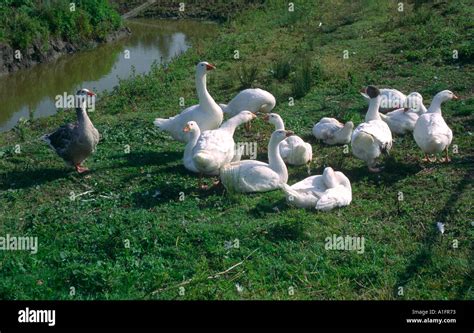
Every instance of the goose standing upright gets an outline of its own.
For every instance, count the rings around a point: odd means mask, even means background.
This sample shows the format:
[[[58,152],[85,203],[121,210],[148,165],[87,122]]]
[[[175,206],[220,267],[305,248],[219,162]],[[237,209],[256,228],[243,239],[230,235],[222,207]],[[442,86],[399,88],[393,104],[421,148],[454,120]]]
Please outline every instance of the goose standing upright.
[[[167,132],[176,140],[182,142],[186,142],[186,135],[183,131],[184,126],[190,121],[195,121],[198,125],[201,131],[211,130],[219,127],[223,120],[223,114],[221,108],[216,103],[207,90],[206,79],[207,70],[208,71],[215,69],[215,66],[206,62],[199,62],[196,67],[196,77],[195,75],[197,93],[199,100],[199,104],[189,107],[176,116],[167,119],[161,118],[155,119],[154,124],[156,126],[161,130]]]
[[[319,122],[315,124],[312,130],[313,135],[318,139],[329,145],[343,144],[347,144],[351,141],[351,137],[354,126],[352,121],[347,122],[343,124],[334,118],[323,117]]]
[[[295,135],[291,135],[291,136],[285,139],[279,144],[279,148],[280,154],[283,160],[288,164],[297,166],[302,165],[309,164],[312,160],[312,146],[308,143],[304,142],[300,137]],[[264,116],[264,120],[274,125],[276,130],[285,130],[284,123],[282,117],[275,113],[271,113]]]
[[[285,164],[280,155],[278,146],[281,141],[293,134],[291,131],[277,130],[272,133],[268,147],[268,154],[269,164],[254,160],[245,160],[228,164],[221,168],[220,173],[220,178],[226,189],[230,192],[239,192],[243,193],[254,192],[262,192],[274,190],[280,188],[282,183],[288,182],[288,172]]]
[[[399,135],[403,135],[410,132],[413,132],[416,122],[419,116],[427,111],[423,103],[423,99],[420,93],[414,92],[407,96],[404,107],[384,114],[380,114],[382,120],[387,123],[389,127],[392,132]]]
[[[255,113],[260,112],[265,113],[269,113],[274,108],[276,104],[276,99],[270,92],[257,88],[253,89],[246,89],[240,92],[227,104],[219,104],[225,114],[231,117],[236,115],[243,110],[247,110]]]
[[[224,122],[220,128],[213,130],[202,131],[192,150],[192,160],[195,167],[200,173],[208,175],[219,175],[219,169],[226,164],[231,162],[240,160],[240,155],[236,150],[235,143],[233,137],[236,128],[240,125],[249,122],[257,116],[249,111],[242,111],[237,115]]]
[[[60,127],[55,131],[49,134],[42,136],[41,139],[47,143],[67,164],[73,166],[79,174],[88,171],[88,168],[82,166],[82,164],[95,150],[100,138],[100,134],[94,126],[89,118],[86,110],[87,104],[87,96],[95,96],[94,93],[85,88],[78,91],[75,95],[77,122],[73,123],[69,123]]]
[[[382,121],[379,112],[380,99],[381,99],[379,89],[373,86],[368,86],[364,92],[370,97],[369,107],[365,118],[365,122],[360,124],[353,132],[351,140],[352,152],[358,158],[365,161],[368,166],[370,172],[378,172],[382,170],[375,167],[376,159],[380,156],[382,152],[387,153],[389,152],[392,146],[392,137],[390,129],[386,123]]]
[[[452,141],[453,137],[452,130],[449,128],[444,119],[441,112],[441,104],[445,101],[458,98],[454,93],[448,90],[444,90],[436,94],[427,112],[419,117],[415,125],[413,133],[415,141],[425,154],[425,160],[430,161],[428,154],[436,154],[441,152],[444,150],[446,153],[445,163],[450,161],[448,149]],[[436,160],[436,155],[434,160]]]
[[[380,105],[380,112],[384,112],[391,111],[401,108],[405,105],[407,96],[398,90],[389,88],[383,88],[379,89],[381,98]],[[360,91],[361,95],[368,101],[370,101],[370,98],[366,92]]]
[[[352,193],[350,181],[342,172],[335,172],[331,167],[326,167],[321,175],[311,176],[291,186],[282,183],[282,190],[285,192],[287,201],[294,206],[302,208],[315,208],[319,210],[327,211],[337,207],[349,205],[352,199]]]

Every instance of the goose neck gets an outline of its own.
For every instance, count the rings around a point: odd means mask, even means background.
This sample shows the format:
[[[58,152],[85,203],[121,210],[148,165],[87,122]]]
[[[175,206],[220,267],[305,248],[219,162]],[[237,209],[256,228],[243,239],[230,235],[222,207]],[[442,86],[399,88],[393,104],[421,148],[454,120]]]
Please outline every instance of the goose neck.
[[[279,147],[280,142],[278,142],[275,140],[270,140],[269,146],[268,147],[268,151],[269,167],[275,172],[279,175],[282,182],[286,183],[288,179],[288,172],[285,164],[280,154]]]
[[[379,110],[381,99],[380,95],[378,96],[370,99],[369,106],[368,110],[366,114],[365,121],[376,120],[381,120],[380,113],[379,115]]]

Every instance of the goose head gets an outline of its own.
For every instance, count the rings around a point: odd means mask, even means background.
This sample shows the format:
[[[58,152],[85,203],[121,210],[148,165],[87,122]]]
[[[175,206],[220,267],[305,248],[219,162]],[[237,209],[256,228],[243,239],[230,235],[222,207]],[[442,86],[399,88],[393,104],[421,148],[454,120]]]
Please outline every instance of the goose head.
[[[408,111],[408,110],[412,109],[418,112],[423,104],[423,98],[421,94],[417,92],[411,92],[407,97],[404,104],[404,111]]]
[[[207,62],[199,62],[196,67],[196,74],[201,76],[206,74],[207,72],[216,68],[214,65]]]
[[[86,97],[87,96],[95,96],[97,95],[88,89],[84,88],[83,88],[81,89],[76,92],[76,96]]]
[[[183,132],[188,133],[194,133],[198,131],[199,129],[199,128],[198,124],[194,121],[188,121],[183,129]]]
[[[77,110],[86,109],[87,106],[94,106],[93,101],[89,100],[89,98],[96,96],[96,94],[88,89],[84,88],[82,88],[77,91],[75,95],[75,105]]]
[[[360,93],[365,93],[371,99],[375,98],[380,95],[380,91],[377,87],[370,85],[365,88],[361,89]]]
[[[273,132],[271,136],[270,142],[274,143],[278,143],[282,141],[288,137],[294,135],[294,132],[287,130],[277,130]]]
[[[459,98],[454,93],[449,90],[444,90],[436,94],[433,100],[439,100],[441,103],[452,99],[456,100]]]
[[[354,127],[354,123],[351,121],[349,121],[345,123],[344,126],[345,129],[350,129],[352,131]]]
[[[279,127],[284,128],[284,124],[282,119],[281,116],[275,113],[268,113],[270,114],[266,114],[263,116],[263,120],[271,124],[272,124],[278,128]]]
[[[249,111],[245,110],[243,111],[242,111],[235,117],[238,117],[241,123],[246,123],[256,118],[257,116],[253,113]]]

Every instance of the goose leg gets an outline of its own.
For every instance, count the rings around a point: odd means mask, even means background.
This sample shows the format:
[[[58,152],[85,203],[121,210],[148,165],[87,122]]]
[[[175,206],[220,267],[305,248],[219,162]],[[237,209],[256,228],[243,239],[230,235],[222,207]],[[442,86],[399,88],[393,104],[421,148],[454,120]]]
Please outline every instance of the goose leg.
[[[437,158],[435,154],[433,159],[432,159],[428,156],[427,155],[428,161],[434,163],[432,162],[436,162]]]
[[[441,161],[447,163],[451,161],[451,158],[449,156],[449,152],[447,146],[445,150],[446,154],[446,156],[443,160],[442,158]]]
[[[311,162],[310,160],[307,164],[306,162],[307,171],[308,175],[311,175]]]
[[[199,176],[198,187],[203,190],[207,190],[208,189],[208,185],[203,183],[203,174],[201,173],[199,173]]]
[[[382,168],[378,167],[373,167],[369,166],[368,168],[369,172],[374,173],[378,173],[382,171]]]
[[[424,158],[422,158],[423,163],[424,162],[428,162],[429,160],[428,154],[426,152],[424,155]]]

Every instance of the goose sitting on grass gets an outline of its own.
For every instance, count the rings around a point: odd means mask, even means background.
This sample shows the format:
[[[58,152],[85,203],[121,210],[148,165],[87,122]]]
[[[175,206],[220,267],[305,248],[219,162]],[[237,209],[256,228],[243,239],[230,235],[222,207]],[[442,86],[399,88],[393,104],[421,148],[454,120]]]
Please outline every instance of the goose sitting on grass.
[[[319,122],[315,124],[312,130],[313,135],[318,139],[329,145],[346,144],[350,142],[352,133],[354,126],[352,121],[343,124],[336,119],[332,118],[324,117]]]
[[[277,130],[272,133],[268,147],[268,154],[269,164],[254,160],[245,160],[228,164],[221,168],[220,173],[220,179],[225,188],[230,192],[238,192],[242,193],[257,192],[264,192],[279,189],[283,183],[288,182],[288,172],[285,164],[280,155],[279,148],[279,143],[289,136],[293,135],[293,131]]]
[[[161,130],[167,132],[176,140],[182,142],[186,142],[186,134],[182,131],[185,125],[190,121],[195,121],[201,130],[202,131],[210,130],[218,128],[221,124],[223,120],[223,114],[221,109],[216,103],[207,90],[206,77],[208,71],[215,69],[215,66],[206,62],[199,62],[196,67],[196,75],[195,77],[197,94],[199,99],[199,104],[189,107],[176,116],[167,119],[161,118],[155,119],[154,124],[156,126]]]
[[[270,113],[276,104],[276,99],[270,92],[257,88],[253,89],[246,89],[240,92],[227,104],[219,104],[224,114],[230,117],[237,115],[240,111],[246,110],[250,111],[254,113]],[[246,123],[245,128],[250,131],[250,123]]]
[[[407,96],[398,90],[389,88],[383,88],[379,89],[381,98],[379,112],[386,112],[395,110],[404,107],[406,100]],[[370,96],[364,91],[360,91],[361,95],[368,101],[370,101]]]
[[[291,135],[291,136],[285,139],[279,144],[279,148],[280,154],[282,158],[287,164],[296,166],[305,165],[309,164],[312,160],[312,146],[308,143],[304,142],[300,137],[295,135]],[[284,130],[285,128],[284,123],[282,119],[277,113],[271,113],[264,116],[264,120],[274,125],[276,130]]]
[[[81,165],[95,150],[100,138],[100,134],[91,121],[86,111],[87,101],[87,96],[95,96],[95,94],[87,89],[82,89],[76,92],[76,103],[79,103],[76,107],[77,122],[73,123],[69,123],[60,127],[55,131],[49,134],[44,135],[41,139],[47,143],[67,164],[73,166],[78,173],[83,173],[89,170]]]
[[[220,128],[213,130],[209,130],[201,132],[197,123],[193,121],[187,123],[182,131],[190,133],[188,144],[186,146],[184,160],[185,166],[188,170],[202,174],[215,176],[219,174],[219,169],[226,164],[231,162],[240,160],[240,154],[236,151],[235,144],[233,137],[236,127],[257,117],[249,111],[242,111],[237,115],[224,122]]]
[[[413,133],[415,141],[425,154],[425,161],[436,162],[436,155],[433,161],[429,157],[429,155],[441,153],[442,151],[446,151],[446,157],[440,161],[450,162],[448,150],[453,138],[452,130],[449,128],[444,119],[441,112],[441,104],[446,101],[459,98],[454,93],[448,90],[444,90],[436,94],[427,112],[421,115],[416,122]]]
[[[244,110],[248,110],[255,113],[259,112],[266,113],[270,113],[276,104],[276,99],[270,92],[257,88],[254,89],[246,89],[240,92],[227,104],[219,104],[225,114],[231,117],[235,115]]]
[[[379,89],[373,86],[368,86],[364,91],[370,98],[369,107],[365,118],[365,122],[360,124],[353,132],[351,140],[352,152],[358,158],[366,162],[370,172],[380,172],[382,168],[376,168],[375,166],[377,158],[383,153],[388,154],[392,146],[392,137],[390,129],[386,123],[382,121],[379,112],[380,99],[381,99]]]
[[[331,167],[326,167],[321,175],[311,176],[291,186],[282,183],[281,189],[285,192],[288,203],[300,208],[314,208],[318,210],[328,211],[336,207],[340,207],[349,205],[352,199],[352,193],[350,181],[342,172],[335,172]]]
[[[404,107],[394,111],[389,112],[386,114],[380,114],[381,119],[388,124],[389,127],[393,134],[403,135],[408,133],[413,132],[416,122],[421,114],[424,114],[427,110],[423,103],[423,99],[420,93],[414,92],[407,96]]]

